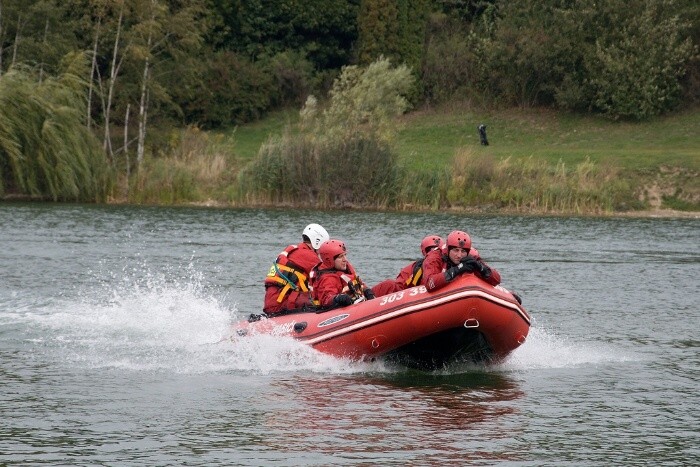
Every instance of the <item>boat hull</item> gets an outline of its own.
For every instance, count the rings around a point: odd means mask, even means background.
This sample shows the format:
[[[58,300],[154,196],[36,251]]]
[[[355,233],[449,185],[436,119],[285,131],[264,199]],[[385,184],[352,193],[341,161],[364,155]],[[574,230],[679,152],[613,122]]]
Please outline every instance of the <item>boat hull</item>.
[[[235,336],[263,333],[292,337],[330,355],[357,360],[365,360],[384,357],[408,366],[423,369],[434,369],[457,360],[492,363],[500,361],[526,340],[530,324],[530,316],[506,288],[491,285],[472,275],[461,276],[438,291],[428,292],[423,285],[349,306],[319,313],[311,312],[277,316],[252,322],[247,321],[235,324],[233,330]]]

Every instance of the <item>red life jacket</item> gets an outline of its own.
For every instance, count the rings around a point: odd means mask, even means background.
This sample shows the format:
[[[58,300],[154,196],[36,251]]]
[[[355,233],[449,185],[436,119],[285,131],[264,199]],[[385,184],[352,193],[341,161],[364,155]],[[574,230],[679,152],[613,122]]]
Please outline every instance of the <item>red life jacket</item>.
[[[349,271],[340,271],[334,268],[324,269],[319,269],[318,266],[313,269],[310,274],[312,282],[316,282],[321,275],[329,273],[333,273],[339,276],[344,285],[343,290],[337,293],[344,293],[350,296],[354,301],[359,300],[364,300],[365,298],[364,294],[365,288],[363,283],[359,276],[355,272],[351,265],[348,266]],[[320,301],[314,297],[313,304],[320,307]]]
[[[273,285],[280,287],[280,292],[276,302],[282,303],[287,295],[291,290],[298,293],[308,293],[309,289],[308,278],[304,271],[297,265],[288,259],[289,254],[298,249],[298,245],[289,245],[285,250],[280,253],[275,262],[271,267],[264,281],[266,286]]]

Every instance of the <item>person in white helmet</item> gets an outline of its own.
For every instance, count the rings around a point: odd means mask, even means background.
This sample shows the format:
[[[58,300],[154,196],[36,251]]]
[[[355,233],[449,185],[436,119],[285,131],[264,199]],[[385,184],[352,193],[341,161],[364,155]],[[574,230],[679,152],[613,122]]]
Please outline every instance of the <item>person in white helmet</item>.
[[[328,233],[321,225],[313,223],[306,226],[302,233],[303,243],[290,245],[281,252],[270,269],[264,281],[265,287],[265,298],[263,308],[263,312],[270,315],[293,310],[301,310],[312,303],[309,285],[309,273],[320,261],[317,251],[322,244],[329,239]]]

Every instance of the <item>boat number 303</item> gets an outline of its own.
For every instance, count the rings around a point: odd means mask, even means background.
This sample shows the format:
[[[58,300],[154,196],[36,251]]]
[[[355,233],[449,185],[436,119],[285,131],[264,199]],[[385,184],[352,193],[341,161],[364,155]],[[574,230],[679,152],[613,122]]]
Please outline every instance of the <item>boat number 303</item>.
[[[381,297],[381,300],[379,304],[381,306],[391,303],[395,301],[400,300],[405,296],[403,295],[414,296],[428,292],[425,287],[425,286],[420,286],[414,287],[407,290],[397,292]]]

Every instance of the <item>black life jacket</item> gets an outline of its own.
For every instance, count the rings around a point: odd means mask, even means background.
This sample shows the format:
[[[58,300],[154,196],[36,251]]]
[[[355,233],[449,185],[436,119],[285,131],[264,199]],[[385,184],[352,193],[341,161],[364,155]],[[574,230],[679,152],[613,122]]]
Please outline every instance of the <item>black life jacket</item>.
[[[415,261],[413,266],[412,273],[406,280],[405,283],[407,287],[413,287],[419,284],[421,279],[423,275],[423,270],[422,266],[424,258],[419,258],[421,259]]]

